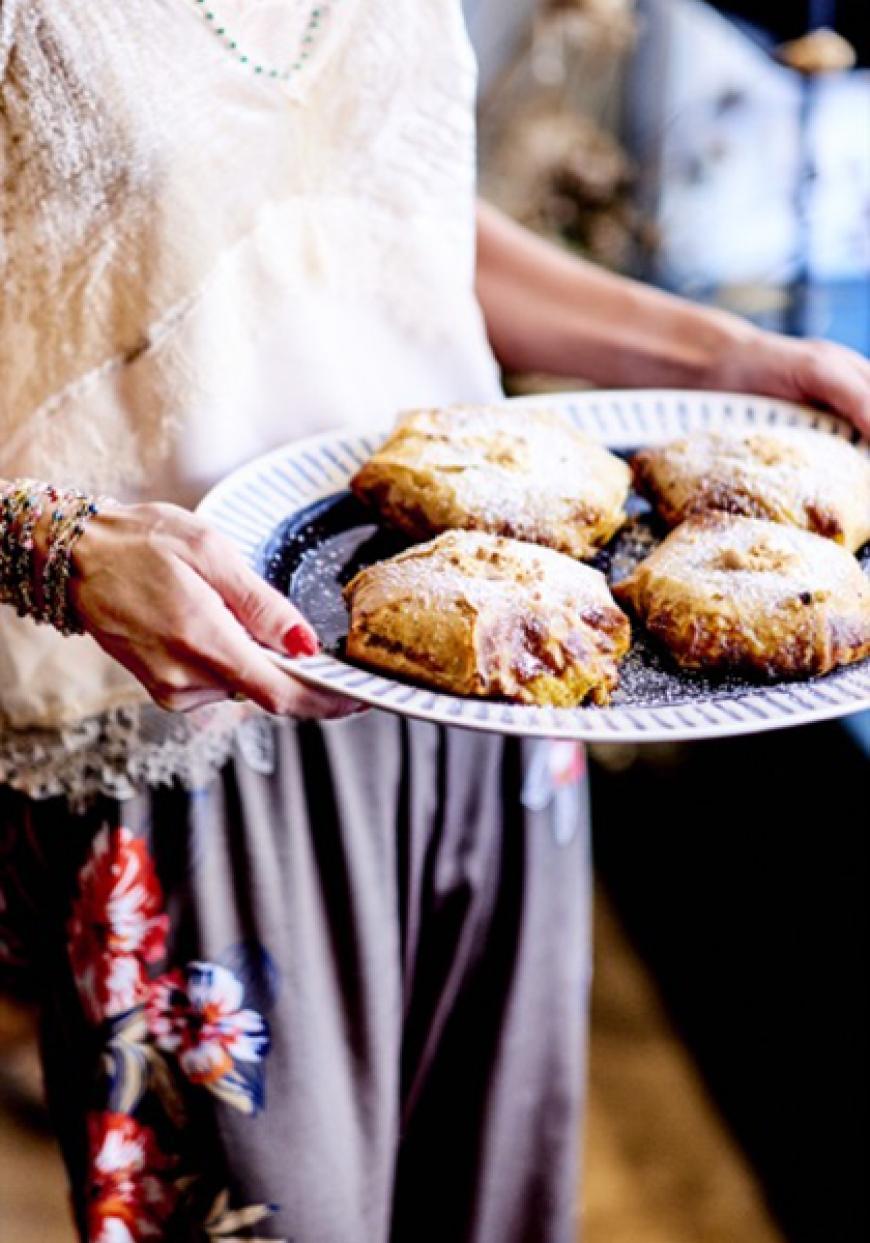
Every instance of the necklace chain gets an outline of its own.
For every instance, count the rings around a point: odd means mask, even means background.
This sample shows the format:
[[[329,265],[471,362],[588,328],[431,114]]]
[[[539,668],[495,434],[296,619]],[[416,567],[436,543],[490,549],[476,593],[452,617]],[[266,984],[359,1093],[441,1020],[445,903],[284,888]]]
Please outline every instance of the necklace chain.
[[[210,0],[194,0],[195,5],[209,27],[235,59],[256,74],[264,77],[286,81],[293,79],[306,67],[318,38],[322,33],[325,19],[343,0],[323,0],[312,6],[306,23],[298,52],[293,62],[288,67],[278,68],[260,60],[241,47],[238,41],[226,27],[220,17],[210,6]]]

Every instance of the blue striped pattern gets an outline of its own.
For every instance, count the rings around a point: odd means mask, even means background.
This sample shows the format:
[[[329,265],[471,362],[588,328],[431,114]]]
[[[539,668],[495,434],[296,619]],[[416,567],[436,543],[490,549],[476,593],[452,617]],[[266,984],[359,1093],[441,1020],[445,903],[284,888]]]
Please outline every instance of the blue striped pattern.
[[[609,742],[629,742],[731,736],[833,718],[870,708],[870,662],[841,670],[821,681],[749,689],[745,694],[668,705],[569,709],[527,707],[458,698],[399,683],[326,655],[286,662],[297,676],[315,686],[346,692],[365,703],[416,718],[505,734]],[[808,426],[847,438],[870,456],[870,448],[854,428],[833,416],[779,401],[728,394],[632,390],[554,395],[514,400],[508,406],[543,406],[561,409],[578,429],[618,450],[664,440],[700,428],[760,426]],[[293,512],[346,487],[350,475],[372,454],[384,435],[362,436],[343,431],[292,443],[240,469],[215,488],[203,501],[198,512],[235,543],[249,563],[262,572],[264,548],[278,526]]]

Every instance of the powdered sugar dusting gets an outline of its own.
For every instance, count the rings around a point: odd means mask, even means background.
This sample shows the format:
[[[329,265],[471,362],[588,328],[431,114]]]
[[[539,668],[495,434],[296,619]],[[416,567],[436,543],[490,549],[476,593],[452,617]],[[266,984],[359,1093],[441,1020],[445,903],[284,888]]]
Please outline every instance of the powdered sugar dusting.
[[[597,570],[553,550],[477,532],[449,532],[426,544],[413,546],[391,560],[377,564],[376,573],[363,575],[354,599],[363,614],[400,599],[411,600],[422,612],[454,607],[460,601],[478,610],[497,609],[504,604],[506,592],[516,590],[521,599],[544,608],[572,609],[579,613],[590,607],[613,607],[604,576]]]
[[[686,584],[703,584],[705,594],[737,601],[746,614],[771,609],[803,593],[823,591],[832,596],[845,596],[860,586],[860,571],[852,554],[831,540],[791,527],[753,519],[721,514],[710,514],[683,522],[651,555],[647,567],[660,579]]]
[[[361,494],[376,496],[387,480],[399,510],[424,510],[433,533],[449,527],[488,530],[556,548],[583,557],[609,537],[619,522],[629,487],[629,472],[624,462],[604,447],[577,431],[562,414],[545,409],[513,410],[483,406],[414,411],[402,417],[388,440],[361,470],[353,485]]]
[[[644,451],[642,472],[652,492],[680,518],[711,509],[769,518],[831,535],[839,528],[850,550],[870,539],[870,458],[843,439],[807,428],[771,428],[763,430],[697,431],[691,435]]]
[[[266,550],[266,576],[312,620],[327,651],[341,657],[349,617],[342,596],[343,587],[361,568],[397,554],[407,546],[407,539],[373,521],[371,512],[346,493],[325,499],[293,516],[275,533]],[[634,623],[632,649],[620,664],[620,684],[610,699],[613,707],[638,708],[672,707],[716,699],[744,696],[758,684],[741,676],[712,676],[680,670],[648,639],[640,626]],[[660,544],[665,533],[645,502],[634,496],[629,500],[629,522],[593,563],[613,582],[621,580]],[[865,574],[870,578],[870,543],[862,551],[860,559]],[[823,683],[832,686],[847,670],[838,670],[824,677]]]

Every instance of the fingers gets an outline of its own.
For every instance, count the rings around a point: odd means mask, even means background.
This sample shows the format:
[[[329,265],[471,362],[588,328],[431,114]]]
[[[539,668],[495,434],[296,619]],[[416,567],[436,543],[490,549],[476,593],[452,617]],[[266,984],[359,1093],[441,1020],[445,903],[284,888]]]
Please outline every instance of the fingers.
[[[229,693],[241,694],[271,713],[305,719],[333,719],[351,714],[358,707],[355,701],[309,687],[278,666],[248,635],[241,624],[228,614],[215,598],[215,608],[210,614],[207,639],[203,642],[198,639],[196,649],[191,650],[191,659],[202,663],[209,680]]]
[[[309,686],[270,665],[268,661],[259,658],[242,668],[235,678],[236,689],[270,713],[291,717],[302,720],[328,720],[341,718],[353,714],[358,706],[355,701],[325,692]]]
[[[187,711],[238,693],[272,713],[304,718],[331,719],[356,711],[356,702],[311,689],[274,664],[264,646],[272,646],[289,655],[311,654],[318,649],[314,632],[297,610],[247,568],[234,547],[189,513],[171,506],[146,505],[125,507],[105,525],[104,540],[97,541],[74,586],[92,637],[139,680],[159,705],[174,711]]]
[[[340,719],[360,711],[360,706],[352,701],[323,694],[290,678],[293,684],[279,699],[268,688],[257,686],[255,695],[250,695],[250,700],[274,715],[281,715],[300,720],[327,720]],[[205,690],[166,691],[155,688],[152,697],[157,705],[167,711],[175,713],[189,713],[217,703],[225,702],[232,697],[229,687]],[[243,700],[249,697],[242,692],[236,692]]]
[[[815,403],[824,405],[853,422],[866,435],[870,435],[870,366],[858,355],[844,348],[825,342],[809,342],[806,346],[801,365],[800,382],[803,397]]]
[[[352,701],[325,695],[300,683],[295,683],[295,688],[281,698],[281,704],[265,689],[260,690],[257,697],[251,696],[251,701],[274,715],[280,715],[303,721],[340,719],[358,712],[360,707]],[[175,691],[167,693],[156,693],[151,696],[157,705],[167,711],[175,713],[189,713],[217,703],[225,702],[230,698],[229,689],[225,688],[212,691]],[[249,698],[240,692],[242,700]]]
[[[344,717],[357,711],[359,706],[355,701],[325,693],[309,687],[260,656],[255,645],[244,636],[237,650],[231,644],[187,664],[172,664],[169,671],[144,670],[141,679],[156,703],[167,711],[188,712],[235,697],[249,700],[271,713],[303,720],[326,720]]]
[[[361,708],[358,703],[345,697],[328,694],[298,682],[299,696],[290,715],[299,720],[336,720],[345,718],[359,712]]]
[[[155,689],[151,696],[158,705],[167,711],[179,713],[189,713],[214,704],[227,701],[228,695],[225,689],[217,688],[213,689],[197,689],[178,691],[162,691]]]
[[[221,677],[232,679],[234,687],[271,713],[303,719],[337,719],[359,711],[357,701],[309,687],[278,667],[251,640],[292,656],[315,655],[320,645],[313,629],[300,612],[245,564],[234,548],[219,537],[204,539],[206,549],[205,564],[209,581],[246,633],[232,638],[226,633],[222,652],[211,664]]]
[[[196,561],[193,566],[221,596],[225,604],[248,633],[261,644],[292,656],[315,655],[319,649],[316,633],[301,613],[280,594],[249,568],[229,542],[207,528],[202,528],[195,540]]]
[[[331,719],[351,714],[357,707],[354,701],[312,690],[277,665],[267,651],[256,644],[227,609],[215,591],[187,565],[179,564],[180,573],[176,585],[180,596],[172,608],[164,601],[162,614],[144,636],[131,637],[126,633],[96,636],[103,647],[137,677],[158,705],[172,712],[189,711],[237,694],[252,701],[271,713],[307,719]]]

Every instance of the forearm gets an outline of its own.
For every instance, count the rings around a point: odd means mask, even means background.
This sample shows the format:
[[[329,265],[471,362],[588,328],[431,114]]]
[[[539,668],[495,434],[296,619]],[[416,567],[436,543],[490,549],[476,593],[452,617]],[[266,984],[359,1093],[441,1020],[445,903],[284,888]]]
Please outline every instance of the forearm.
[[[758,330],[732,315],[697,307],[689,302],[603,270],[571,256],[520,227],[489,205],[480,204],[478,216],[477,290],[493,347],[502,366],[509,371],[543,371],[551,374],[580,376],[600,385],[703,386],[714,376],[727,383],[719,363],[735,353],[735,346],[749,345]]]

